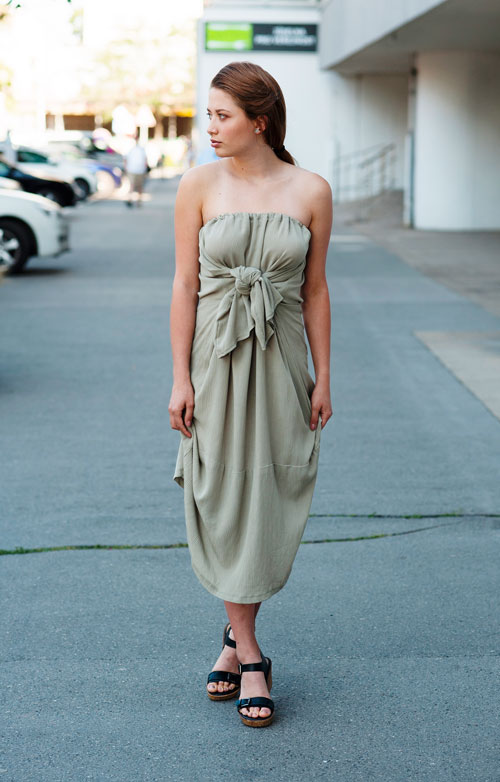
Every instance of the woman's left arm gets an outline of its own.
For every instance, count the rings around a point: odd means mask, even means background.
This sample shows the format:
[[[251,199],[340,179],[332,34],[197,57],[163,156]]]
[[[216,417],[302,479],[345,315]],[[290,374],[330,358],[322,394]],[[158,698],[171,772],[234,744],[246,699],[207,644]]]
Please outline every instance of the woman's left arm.
[[[303,300],[302,309],[305,327],[311,351],[315,374],[315,385],[311,398],[312,412],[309,426],[312,430],[316,429],[320,417],[322,429],[332,415],[332,407],[330,391],[330,332],[331,326],[330,301],[326,275],[326,259],[329,246],[332,224],[332,193],[329,185],[322,177],[315,176],[309,203],[314,204],[311,222],[309,228],[311,235],[304,280],[301,293]]]

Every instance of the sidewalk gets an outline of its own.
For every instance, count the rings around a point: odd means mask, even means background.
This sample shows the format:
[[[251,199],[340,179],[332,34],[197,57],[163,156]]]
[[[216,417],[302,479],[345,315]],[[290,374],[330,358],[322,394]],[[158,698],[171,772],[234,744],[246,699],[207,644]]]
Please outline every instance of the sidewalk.
[[[475,231],[464,232],[444,231],[427,231],[405,228],[402,224],[402,198],[400,192],[386,194],[373,203],[365,201],[335,205],[334,230],[338,231],[346,228],[360,233],[396,255],[414,268],[482,306],[493,314],[500,317],[500,231],[493,232]]]
[[[251,730],[239,722],[234,702],[212,703],[205,695],[205,678],[219,652],[224,618],[223,605],[200,586],[191,570],[185,536],[182,490],[171,480],[179,438],[169,430],[167,408],[171,382],[168,340],[168,303],[174,266],[172,216],[176,182],[151,181],[143,209],[129,210],[120,201],[96,202],[75,212],[71,255],[32,264],[24,277],[8,278],[0,288],[2,420],[0,546],[0,570],[0,681],[2,724],[0,780],[7,782],[212,782],[223,777],[260,782],[368,782],[498,782],[498,622],[500,506],[500,421],[433,355],[419,334],[461,332],[484,334],[500,332],[500,317],[416,270],[350,226],[336,231],[326,266],[333,302],[333,368],[334,418],[322,434],[320,468],[309,522],[288,585],[262,606],[257,627],[262,650],[272,658],[276,720],[269,729]]]
[[[335,209],[335,233],[341,231],[355,232],[389,251],[413,268],[481,306],[494,315],[500,318],[500,232],[461,232],[409,230],[401,224],[402,198],[400,192],[383,195],[377,200],[338,205]],[[472,332],[461,330],[452,332],[423,332],[417,335],[464,385],[481,400],[496,417],[500,419],[500,331]]]

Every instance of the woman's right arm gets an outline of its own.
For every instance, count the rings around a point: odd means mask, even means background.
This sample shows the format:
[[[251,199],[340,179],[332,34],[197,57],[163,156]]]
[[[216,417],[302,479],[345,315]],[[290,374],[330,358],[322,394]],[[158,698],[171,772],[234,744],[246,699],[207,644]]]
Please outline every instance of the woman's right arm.
[[[170,316],[171,341],[173,361],[173,385],[169,408],[171,428],[181,431],[186,437],[192,437],[187,427],[191,426],[194,407],[194,393],[190,376],[190,357],[195,324],[199,285],[199,231],[202,225],[201,198],[202,191],[199,169],[190,169],[183,176],[179,185],[175,208],[175,232],[176,268],[173,286]]]

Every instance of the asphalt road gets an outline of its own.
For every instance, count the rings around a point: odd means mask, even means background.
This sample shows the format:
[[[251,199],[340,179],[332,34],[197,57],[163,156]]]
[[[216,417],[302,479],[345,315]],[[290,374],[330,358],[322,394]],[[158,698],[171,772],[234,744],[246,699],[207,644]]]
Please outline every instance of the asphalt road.
[[[333,359],[334,420],[323,433],[320,472],[310,520],[288,585],[262,607],[258,628],[263,651],[272,658],[277,717],[271,728],[254,732],[240,724],[233,702],[214,704],[203,695],[206,676],[217,655],[224,618],[222,604],[201,587],[191,572],[184,528],[181,490],[172,480],[178,440],[167,424],[171,377],[167,312],[174,264],[172,214],[176,182],[151,181],[147,204],[131,211],[121,201],[97,202],[76,209],[72,219],[72,252],[57,259],[33,260],[22,277],[8,278],[0,288],[1,522],[0,547],[4,552],[41,548],[41,553],[7,553],[0,558],[2,632],[0,638],[1,745],[0,779],[10,782],[163,782],[210,782],[224,776],[253,782],[322,779],[343,782],[500,782],[498,699],[499,639],[500,422],[415,336],[418,331],[499,331],[500,319],[353,233],[338,234],[327,261],[334,322]],[[56,550],[68,546],[89,546],[79,550]]]

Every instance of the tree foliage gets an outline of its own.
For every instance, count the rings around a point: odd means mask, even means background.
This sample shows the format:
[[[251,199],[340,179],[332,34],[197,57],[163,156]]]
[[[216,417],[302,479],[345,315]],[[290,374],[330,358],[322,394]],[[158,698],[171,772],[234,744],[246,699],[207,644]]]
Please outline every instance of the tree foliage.
[[[82,95],[91,103],[99,105],[103,108],[114,106],[118,103],[133,106],[147,104],[164,113],[192,108],[194,101],[195,57],[195,32],[193,23],[188,23],[181,28],[172,28],[168,36],[152,38],[145,31],[135,30],[133,36],[125,36],[112,41],[95,54],[86,70]]]

